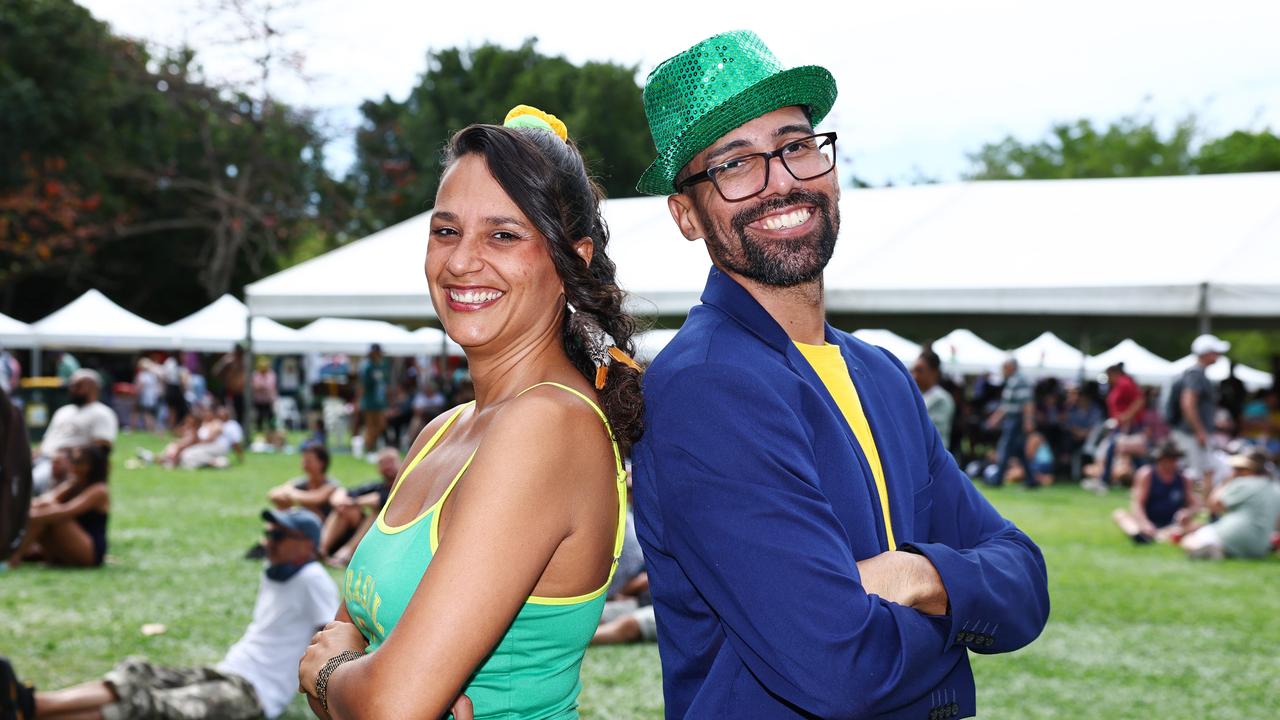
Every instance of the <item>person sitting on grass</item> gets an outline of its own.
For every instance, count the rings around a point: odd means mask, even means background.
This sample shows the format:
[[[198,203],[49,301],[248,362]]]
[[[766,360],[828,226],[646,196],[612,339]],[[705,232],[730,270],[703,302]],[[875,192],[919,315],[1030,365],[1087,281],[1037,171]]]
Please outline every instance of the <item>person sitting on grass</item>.
[[[108,449],[101,446],[77,447],[71,451],[71,465],[69,478],[53,489],[32,501],[26,535],[9,560],[9,568],[15,568],[24,560],[43,560],[51,564],[95,568],[103,563],[107,547],[107,524],[110,501],[107,485],[108,471]]]
[[[1179,459],[1183,456],[1177,444],[1167,439],[1156,449],[1154,462],[1139,469],[1134,476],[1129,510],[1117,509],[1111,515],[1117,526],[1136,543],[1145,544],[1157,541],[1176,541],[1190,528],[1190,524],[1199,507],[1191,480],[1179,468]]]
[[[229,456],[232,451],[239,448],[238,452],[242,454],[244,434],[241,425],[231,418],[229,408],[220,405],[209,413],[197,432],[197,443],[182,450],[177,457],[178,465],[185,469],[195,469],[205,467],[226,467],[229,463]]]
[[[1191,558],[1220,560],[1226,558],[1264,558],[1271,552],[1271,540],[1280,518],[1280,488],[1274,480],[1266,475],[1264,454],[1255,453],[1234,455],[1227,461],[1232,472],[1226,481],[1213,489],[1208,498],[1208,509],[1219,519],[1196,530],[1181,539],[1181,546]]]
[[[339,488],[333,492],[329,502],[333,509],[324,522],[321,538],[321,555],[329,566],[344,568],[349,562],[356,548],[386,502],[395,481],[400,462],[399,453],[393,448],[384,448],[377,454],[377,465],[380,478],[351,489]]]
[[[136,657],[126,658],[101,679],[54,691],[39,691],[20,682],[8,660],[0,657],[0,720],[15,718],[90,718],[146,720],[171,718],[233,720],[280,716],[297,691],[297,667],[314,633],[326,624],[338,608],[338,588],[322,566],[315,562],[321,527],[315,516],[306,510],[265,511],[268,564],[259,586],[251,624],[215,667],[163,668]]]
[[[301,464],[304,474],[270,490],[267,498],[276,509],[286,509],[297,506],[310,510],[323,520],[331,510],[330,500],[339,486],[336,480],[328,476],[330,457],[328,450],[322,445],[308,445],[302,449]]]

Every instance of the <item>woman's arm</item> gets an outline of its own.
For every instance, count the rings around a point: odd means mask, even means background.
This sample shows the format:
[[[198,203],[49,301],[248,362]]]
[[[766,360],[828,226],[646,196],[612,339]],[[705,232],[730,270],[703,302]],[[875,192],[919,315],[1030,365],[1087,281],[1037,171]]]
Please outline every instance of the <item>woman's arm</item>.
[[[86,512],[96,509],[105,511],[109,498],[106,484],[96,483],[89,486],[73,498],[65,502],[57,502],[32,508],[30,517],[38,517],[54,521],[74,518]]]
[[[470,676],[497,643],[536,586],[561,543],[575,530],[574,517],[583,503],[585,484],[594,478],[610,487],[612,459],[605,434],[592,410],[568,395],[565,400],[532,394],[510,402],[493,421],[465,477],[446,503],[447,533],[400,620],[377,653],[342,665],[328,680],[329,708],[332,718],[437,718],[450,708]],[[430,682],[406,682],[406,668],[412,668],[413,678],[430,678]]]

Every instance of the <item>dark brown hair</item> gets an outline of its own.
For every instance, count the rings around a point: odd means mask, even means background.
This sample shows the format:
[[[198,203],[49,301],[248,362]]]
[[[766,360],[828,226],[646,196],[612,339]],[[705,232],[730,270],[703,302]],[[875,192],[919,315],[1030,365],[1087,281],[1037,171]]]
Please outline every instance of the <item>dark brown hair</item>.
[[[572,326],[595,324],[612,336],[617,347],[630,356],[635,352],[631,340],[637,327],[634,318],[623,310],[624,294],[615,282],[615,264],[606,254],[609,231],[601,213],[602,191],[590,176],[580,153],[572,141],[563,141],[550,131],[533,128],[510,128],[492,125],[472,125],[455,134],[445,150],[445,167],[470,153],[481,156],[498,184],[547,240],[551,259],[565,287],[566,300],[580,317]],[[610,366],[605,387],[599,391],[599,401],[618,441],[627,447],[641,436],[643,404],[638,373],[615,360]],[[596,369],[584,338],[570,328],[570,314],[566,310],[562,333],[564,348],[572,363],[594,384]],[[583,237],[591,238],[594,252],[588,266],[574,250],[574,244]]]

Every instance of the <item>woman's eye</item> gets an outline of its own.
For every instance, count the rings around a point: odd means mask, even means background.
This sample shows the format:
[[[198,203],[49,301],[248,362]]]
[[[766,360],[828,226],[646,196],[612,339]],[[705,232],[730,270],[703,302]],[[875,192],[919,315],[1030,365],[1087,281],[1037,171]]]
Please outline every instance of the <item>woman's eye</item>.
[[[511,241],[518,240],[519,236],[513,233],[506,231],[497,231],[492,234],[495,239],[506,241]]]
[[[440,227],[432,230],[432,235],[443,236],[450,236],[458,234],[456,230],[450,227]]]

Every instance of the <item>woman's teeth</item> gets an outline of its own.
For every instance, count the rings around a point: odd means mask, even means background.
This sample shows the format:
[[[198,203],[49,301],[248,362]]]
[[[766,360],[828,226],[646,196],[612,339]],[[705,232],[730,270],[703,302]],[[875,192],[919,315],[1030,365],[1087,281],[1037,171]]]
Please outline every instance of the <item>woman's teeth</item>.
[[[451,289],[449,292],[449,298],[455,302],[466,304],[479,304],[495,300],[502,296],[502,292],[494,290],[459,290]]]

